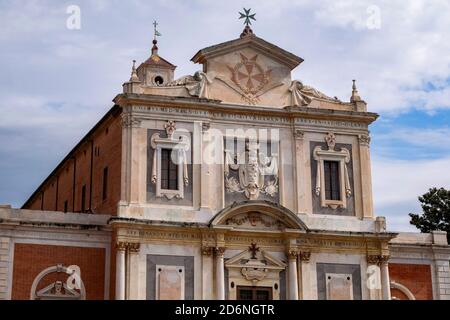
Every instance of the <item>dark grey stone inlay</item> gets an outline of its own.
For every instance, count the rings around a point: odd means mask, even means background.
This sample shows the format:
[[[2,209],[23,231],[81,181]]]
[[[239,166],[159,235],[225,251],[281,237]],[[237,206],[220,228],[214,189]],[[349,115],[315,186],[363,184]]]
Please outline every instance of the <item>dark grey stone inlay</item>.
[[[352,274],[353,296],[354,300],[362,300],[361,279],[361,271],[359,265],[347,264],[339,264],[317,263],[317,277],[318,299],[321,300],[326,300],[326,273],[337,274]]]
[[[156,265],[179,266],[184,266],[185,270],[185,300],[194,300],[194,256],[179,256],[157,255],[147,255],[147,285],[146,294],[147,300],[155,300],[156,288]]]

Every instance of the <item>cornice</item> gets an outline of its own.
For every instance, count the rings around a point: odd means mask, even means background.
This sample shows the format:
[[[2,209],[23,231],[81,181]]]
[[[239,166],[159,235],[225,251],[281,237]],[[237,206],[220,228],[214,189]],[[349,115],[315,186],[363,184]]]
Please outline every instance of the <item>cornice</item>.
[[[203,111],[204,118],[210,119],[221,113],[267,117],[277,117],[288,120],[295,124],[295,119],[304,119],[327,120],[351,122],[359,122],[367,125],[375,121],[378,117],[377,113],[316,108],[306,107],[293,107],[289,106],[282,108],[243,105],[224,103],[219,100],[204,99],[189,97],[174,97],[145,94],[120,94],[115,97],[113,101],[117,104],[123,106],[132,106],[137,105],[153,107],[168,107]]]

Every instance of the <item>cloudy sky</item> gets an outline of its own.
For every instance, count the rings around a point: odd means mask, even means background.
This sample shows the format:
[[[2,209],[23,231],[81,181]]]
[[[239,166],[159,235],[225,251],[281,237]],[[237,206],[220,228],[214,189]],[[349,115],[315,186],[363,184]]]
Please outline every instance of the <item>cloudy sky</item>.
[[[327,1],[285,0],[272,1],[152,0],[106,0],[72,1],[30,0],[16,1],[0,0],[0,202],[20,207],[32,192],[73,146],[112,105],[111,101],[121,90],[121,84],[129,78],[131,60],[142,61],[148,57],[152,38],[152,21],[158,19],[162,36],[159,41],[160,54],[178,66],[176,76],[191,74],[200,68],[189,61],[198,49],[238,37],[243,27],[237,12],[249,6],[257,13],[253,29],[257,35],[304,58],[305,62],[295,70],[294,77],[344,101],[349,99],[352,79],[357,79],[360,94],[368,103],[369,110],[380,114],[380,119],[372,127],[372,159],[376,215],[385,215],[392,230],[415,230],[409,224],[408,212],[421,212],[417,197],[433,186],[450,188],[450,2],[446,0]],[[77,5],[81,11],[81,30],[67,29],[67,7]]]

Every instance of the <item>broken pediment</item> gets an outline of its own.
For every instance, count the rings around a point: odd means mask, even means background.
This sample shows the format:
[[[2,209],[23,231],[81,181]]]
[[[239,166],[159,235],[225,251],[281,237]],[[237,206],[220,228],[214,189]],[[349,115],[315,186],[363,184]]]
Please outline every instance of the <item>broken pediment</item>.
[[[35,298],[37,300],[81,300],[82,298],[81,294],[77,291],[69,288],[66,283],[64,283],[61,281],[57,281],[53,283],[38,291]]]
[[[210,223],[212,227],[220,226],[223,227],[228,227],[233,229],[252,230],[258,231],[259,230],[282,230],[291,229],[305,231],[307,230],[306,225],[302,222],[298,216],[291,211],[279,205],[265,201],[247,201],[240,203],[235,203],[219,212]]]
[[[274,272],[278,273],[286,268],[286,264],[271,255],[265,251],[258,248],[256,244],[252,244],[249,249],[242,252],[231,258],[225,263],[225,267],[230,270],[239,270],[242,277],[249,281],[251,281],[255,284],[260,281],[264,280],[267,276]]]

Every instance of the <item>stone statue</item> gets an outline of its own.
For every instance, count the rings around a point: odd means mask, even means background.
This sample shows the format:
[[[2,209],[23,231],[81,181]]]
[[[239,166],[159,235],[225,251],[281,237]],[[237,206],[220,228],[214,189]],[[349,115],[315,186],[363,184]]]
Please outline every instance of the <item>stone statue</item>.
[[[325,99],[323,100],[340,101],[336,98],[332,98],[312,87],[305,85],[301,81],[293,80],[289,89],[291,93],[291,106],[304,106],[309,105],[314,98]]]
[[[168,82],[168,86],[184,86],[188,92],[191,96],[195,96],[201,98],[208,98],[208,87],[212,82],[215,77],[208,75],[204,72],[198,71],[193,76],[189,75],[182,77],[169,83]]]

